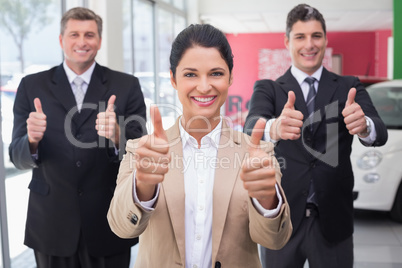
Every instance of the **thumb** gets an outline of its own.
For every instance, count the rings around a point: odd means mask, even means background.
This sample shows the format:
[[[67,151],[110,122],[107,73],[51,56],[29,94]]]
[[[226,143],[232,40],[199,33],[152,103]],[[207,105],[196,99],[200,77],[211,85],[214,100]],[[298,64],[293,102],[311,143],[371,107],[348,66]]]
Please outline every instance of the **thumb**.
[[[346,102],[345,107],[349,106],[355,102],[356,90],[355,88],[351,88],[348,94],[348,97]]]
[[[265,126],[266,124],[266,120],[262,118],[260,118],[256,123],[252,131],[251,136],[251,146],[249,146],[253,149],[259,148],[260,142],[264,134]]]
[[[162,120],[158,107],[155,105],[150,107],[150,112],[152,123],[154,128],[154,132],[155,136],[163,139],[167,141],[167,138],[165,130],[163,129]]]
[[[288,100],[284,107],[285,108],[294,109],[294,107],[295,99],[296,99],[295,95],[293,91],[289,91],[288,94]]]
[[[34,104],[36,112],[41,113],[43,113],[42,106],[41,102],[39,98],[35,98],[34,100]]]
[[[107,111],[112,112],[114,112],[114,105],[116,98],[116,97],[117,96],[113,95],[109,98],[107,106]]]

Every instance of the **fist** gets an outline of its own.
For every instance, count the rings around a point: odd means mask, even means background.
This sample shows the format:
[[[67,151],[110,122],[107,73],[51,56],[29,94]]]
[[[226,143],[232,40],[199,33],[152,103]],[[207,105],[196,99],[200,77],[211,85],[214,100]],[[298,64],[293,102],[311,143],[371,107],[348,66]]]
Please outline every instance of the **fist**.
[[[35,144],[37,145],[42,139],[46,130],[47,123],[46,119],[46,115],[43,112],[41,102],[39,98],[35,98],[34,101],[35,111],[30,113],[28,118],[26,122],[27,124],[27,131],[28,139],[30,144]]]
[[[119,141],[120,131],[119,125],[117,123],[117,121],[116,114],[114,110],[114,104],[116,99],[116,95],[112,95],[109,99],[106,111],[98,113],[95,127],[99,136],[101,136],[111,140],[116,146],[118,149],[119,145]]]
[[[366,122],[365,115],[361,107],[358,103],[355,102],[356,90],[355,88],[351,88],[348,94],[348,97],[346,102],[345,107],[342,112],[343,117],[344,115],[344,120],[346,127],[349,131],[350,134],[353,135],[361,133],[366,132],[367,128]]]
[[[168,166],[171,160],[169,153],[169,146],[165,130],[163,129],[161,116],[157,107],[153,106],[151,109],[151,118],[154,130],[154,132],[150,135],[143,136],[139,141],[135,156],[136,162],[136,186],[138,198],[142,201],[147,201],[153,198],[154,193],[157,184],[162,183],[164,176],[168,171]]]
[[[301,128],[303,125],[303,114],[299,111],[295,109],[294,105],[296,97],[293,91],[289,91],[288,96],[288,100],[283,109],[280,116],[275,120],[271,126],[270,135],[271,139],[276,140],[281,140],[279,139],[288,140],[295,140],[300,138],[301,132]]]
[[[260,118],[254,127],[251,136],[251,142],[248,151],[249,153],[242,165],[240,176],[243,182],[244,187],[248,192],[249,196],[257,199],[264,208],[268,209],[272,209],[276,207],[279,201],[276,195],[276,191],[275,187],[276,183],[276,172],[272,157],[273,157],[260,148],[260,141],[263,135],[266,123],[265,120]]]

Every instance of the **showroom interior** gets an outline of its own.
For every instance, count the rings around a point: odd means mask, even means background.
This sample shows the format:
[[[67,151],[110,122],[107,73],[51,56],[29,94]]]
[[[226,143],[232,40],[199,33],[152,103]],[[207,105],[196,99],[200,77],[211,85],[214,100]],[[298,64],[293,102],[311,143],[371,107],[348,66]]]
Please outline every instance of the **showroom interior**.
[[[3,152],[0,158],[0,233],[1,243],[0,268],[26,268],[35,267],[32,251],[23,244],[26,213],[29,191],[27,187],[31,178],[31,170],[17,170],[9,160],[8,151],[13,123],[13,103],[19,82],[26,75],[48,69],[61,63],[64,59],[59,42],[59,24],[62,14],[71,7],[82,6],[92,9],[103,18],[102,47],[96,58],[97,63],[113,69],[131,74],[139,78],[147,107],[153,104],[162,104],[161,112],[165,128],[171,126],[182,112],[177,95],[170,83],[169,58],[171,45],[176,35],[190,23],[209,23],[221,29],[226,35],[232,48],[234,57],[234,79],[223,113],[233,120],[235,129],[242,130],[254,82],[260,79],[275,79],[291,65],[284,43],[286,13],[296,5],[303,2],[315,7],[326,17],[328,44],[323,66],[338,74],[357,76],[368,85],[391,80],[402,79],[402,49],[402,32],[402,0],[311,0],[301,1],[247,0],[91,0],[46,0],[38,1],[26,0],[23,7],[32,12],[25,19],[31,21],[28,33],[22,36],[17,24],[6,27],[0,23],[1,124],[1,139],[0,146]],[[355,235],[355,250],[356,267],[402,267],[402,224],[390,220],[384,211],[368,212],[359,210]],[[14,12],[0,3],[0,13]],[[132,252],[135,261],[136,248]],[[146,126],[151,130],[151,124]]]

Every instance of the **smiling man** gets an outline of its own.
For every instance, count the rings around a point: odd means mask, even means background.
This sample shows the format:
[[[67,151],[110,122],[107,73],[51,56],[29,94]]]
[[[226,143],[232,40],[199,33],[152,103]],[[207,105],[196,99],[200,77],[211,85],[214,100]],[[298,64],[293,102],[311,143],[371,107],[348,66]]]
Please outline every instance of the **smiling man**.
[[[106,215],[116,184],[116,179],[126,139],[138,138],[146,133],[145,124],[146,109],[138,79],[130,75],[111,70],[96,63],[95,58],[101,46],[102,36],[102,19],[89,9],[79,7],[68,10],[62,17],[59,40],[65,58],[63,63],[46,71],[26,76],[19,85],[14,106],[14,124],[12,142],[9,149],[11,161],[20,169],[32,169],[32,179],[29,185],[30,192],[24,244],[34,250],[37,268],[128,268],[130,261],[131,246],[137,243],[138,239],[121,239],[111,231],[107,221]]]
[[[271,250],[261,247],[261,259],[264,267],[283,267],[302,268],[307,258],[310,268],[328,267],[351,268],[353,264],[353,189],[354,179],[350,160],[351,146],[354,136],[358,136],[364,146],[381,146],[387,141],[387,131],[364,87],[356,77],[336,75],[323,67],[322,63],[327,43],[325,19],[318,10],[306,4],[300,4],[290,11],[287,18],[285,44],[291,55],[292,65],[286,73],[275,81],[269,80],[260,80],[255,83],[249,112],[244,129],[249,135],[259,117],[268,119],[265,129],[264,139],[276,144],[275,149],[276,157],[282,159],[284,163],[281,167],[283,188],[290,205],[292,223],[294,228],[291,240],[280,250]]]

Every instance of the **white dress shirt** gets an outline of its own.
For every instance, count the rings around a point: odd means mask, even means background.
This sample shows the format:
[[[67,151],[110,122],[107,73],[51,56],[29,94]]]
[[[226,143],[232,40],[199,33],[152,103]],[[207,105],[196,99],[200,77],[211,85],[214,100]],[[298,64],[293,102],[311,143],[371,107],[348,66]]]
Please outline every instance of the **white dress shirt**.
[[[292,65],[290,70],[292,74],[300,85],[305,100],[307,100],[307,97],[309,89],[309,84],[304,79],[309,76],[293,65]],[[375,128],[374,123],[370,118],[366,116],[365,118],[370,121],[372,127],[370,134],[366,137],[362,137],[358,136],[362,141],[369,145],[373,143],[376,139],[376,132]],[[273,123],[276,118],[272,118],[267,122],[264,133],[265,140],[273,143],[277,143],[279,141],[271,139],[270,134],[270,129]],[[322,74],[323,66],[321,66],[315,73],[310,76],[316,78],[314,85],[316,91],[318,91],[318,87],[320,79]]]
[[[210,268],[212,265],[212,232],[213,198],[213,190],[215,175],[215,169],[218,164],[217,158],[218,146],[220,141],[222,125],[222,118],[220,123],[209,133],[201,139],[201,145],[199,149],[197,140],[187,133],[180,123],[180,132],[183,148],[183,154],[185,202],[185,237],[186,267],[193,268]],[[267,210],[262,207],[256,199],[252,199],[254,205],[259,212],[266,217],[274,217],[278,215],[283,201],[276,184],[276,189],[279,202],[277,208],[271,210]],[[159,194],[160,185],[158,185],[156,195],[152,200],[143,202],[139,201],[134,182],[133,197],[135,202],[140,204],[146,210],[150,211]],[[133,178],[135,181],[135,173]]]
[[[74,71],[70,69],[66,63],[66,61],[64,61],[63,64],[64,69],[66,73],[68,80],[72,88],[73,94],[75,95],[77,88],[75,84],[73,82],[76,77],[79,76],[84,80],[84,82],[81,87],[84,94],[85,95],[87,91],[95,66],[96,63],[95,62],[91,65],[89,69],[82,74],[81,75],[77,75]]]

